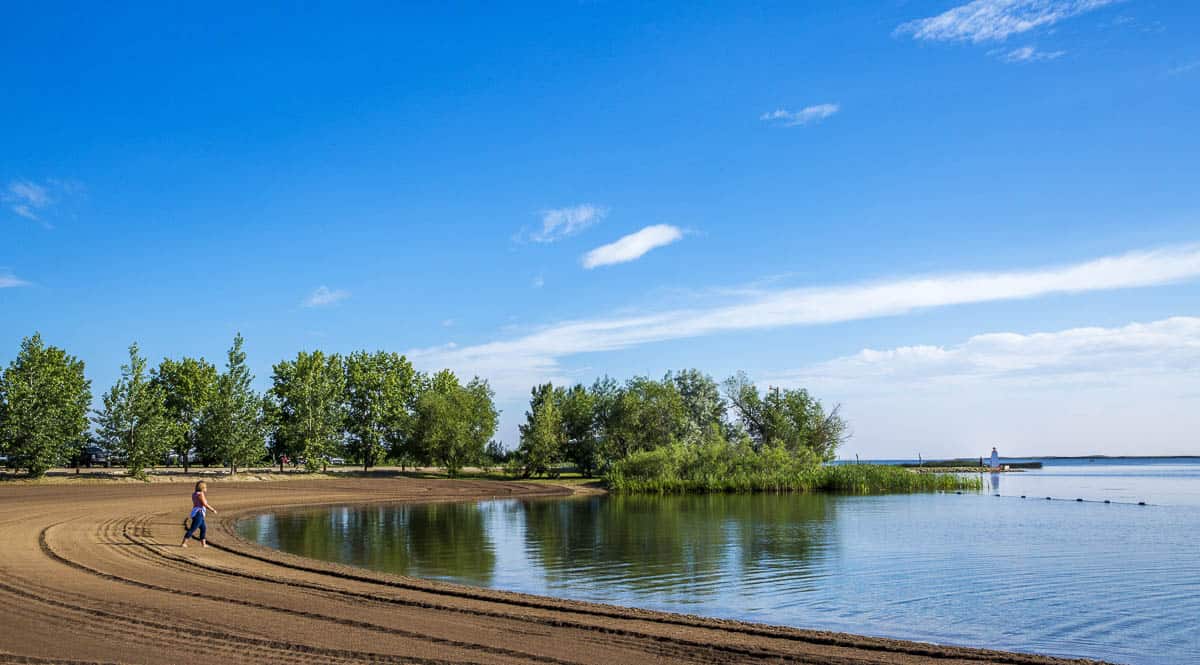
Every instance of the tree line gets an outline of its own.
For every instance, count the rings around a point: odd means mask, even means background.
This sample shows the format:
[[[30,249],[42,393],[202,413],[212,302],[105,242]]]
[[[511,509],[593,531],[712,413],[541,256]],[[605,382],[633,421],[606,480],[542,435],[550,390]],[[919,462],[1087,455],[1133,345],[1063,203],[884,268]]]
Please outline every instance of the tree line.
[[[16,357],[0,375],[0,451],[10,466],[40,477],[50,468],[78,458],[86,445],[93,442],[124,458],[132,476],[141,477],[173,452],[186,467],[194,460],[204,465],[224,465],[232,471],[268,460],[301,459],[308,470],[320,469],[331,457],[344,454],[368,468],[388,458],[404,463],[438,465],[455,476],[464,466],[481,462],[499,419],[488,382],[477,377],[464,384],[449,369],[430,374],[416,371],[408,359],[395,353],[358,351],[344,356],[307,351],[273,365],[271,388],[264,394],[254,392],[240,333],[234,338],[222,370],[202,358],[165,359],[151,368],[135,342],[117,380],[101,397],[101,408],[92,411],[91,383],[84,374],[84,362],[35,335],[24,339]]]
[[[556,386],[549,382],[533,387],[517,449],[510,452],[493,439],[499,418],[489,383],[477,377],[463,383],[452,371],[419,372],[403,354],[359,351],[344,355],[303,351],[272,366],[271,386],[263,395],[254,391],[240,333],[234,337],[222,369],[200,357],[166,358],[152,368],[134,343],[117,381],[101,397],[101,407],[93,411],[91,386],[82,361],[35,335],[24,339],[16,357],[0,375],[0,452],[11,466],[36,475],[76,458],[89,441],[123,457],[132,475],[140,477],[172,452],[185,464],[223,465],[235,474],[242,467],[289,458],[317,471],[332,457],[344,455],[367,469],[388,459],[403,465],[436,465],[455,476],[466,466],[504,462],[514,476],[556,475],[568,464],[586,477],[608,474],[617,463],[651,451],[721,445],[814,463],[832,460],[848,429],[837,408],[828,410],[806,390],[771,388],[761,392],[742,372],[720,384],[696,368],[668,373],[660,380],[639,376],[620,383],[606,375],[590,385]]]
[[[668,373],[660,380],[637,376],[621,384],[606,375],[588,387],[581,384],[567,387],[545,383],[533,388],[525,422],[520,427],[520,444],[509,461],[510,470],[526,477],[555,474],[561,463],[569,462],[585,476],[605,475],[618,463],[642,453],[674,447],[720,446],[742,448],[754,453],[771,449],[791,459],[817,464],[834,460],[837,447],[848,437],[848,428],[837,407],[828,410],[805,389],[770,388],[761,392],[744,373],[735,374],[721,385],[697,368]]]

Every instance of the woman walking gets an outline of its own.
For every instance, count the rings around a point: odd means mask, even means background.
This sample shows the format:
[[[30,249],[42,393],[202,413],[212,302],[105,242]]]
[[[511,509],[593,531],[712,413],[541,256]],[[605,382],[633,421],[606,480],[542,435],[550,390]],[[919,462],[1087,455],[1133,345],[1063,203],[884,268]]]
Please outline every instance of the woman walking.
[[[186,530],[181,546],[186,548],[189,540],[198,529],[199,532],[198,539],[207,549],[205,516],[208,509],[217,514],[218,511],[207,502],[206,494],[207,486],[205,482],[201,481],[196,483],[194,492],[192,496],[193,507],[190,516],[191,524]]]

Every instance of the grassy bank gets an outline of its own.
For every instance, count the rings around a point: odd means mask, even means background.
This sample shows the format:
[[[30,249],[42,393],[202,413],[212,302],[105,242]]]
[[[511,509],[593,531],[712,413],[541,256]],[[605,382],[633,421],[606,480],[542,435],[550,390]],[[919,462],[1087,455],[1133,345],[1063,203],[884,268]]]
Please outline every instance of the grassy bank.
[[[894,466],[862,464],[832,466],[779,449],[768,448],[761,450],[724,444],[701,446],[672,446],[634,454],[615,464],[607,477],[610,490],[619,493],[654,493],[667,494],[717,492],[828,492],[863,494],[971,490],[981,490],[982,482],[978,476],[967,477],[942,474],[921,474]]]

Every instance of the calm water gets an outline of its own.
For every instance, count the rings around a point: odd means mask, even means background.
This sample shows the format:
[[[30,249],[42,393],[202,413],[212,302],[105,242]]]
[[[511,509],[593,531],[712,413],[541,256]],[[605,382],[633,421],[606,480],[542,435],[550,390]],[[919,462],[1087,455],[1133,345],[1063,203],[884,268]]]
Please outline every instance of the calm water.
[[[259,516],[240,523],[242,535],[288,552],[407,575],[630,606],[927,641],[1098,658],[1138,664],[1200,663],[1200,459],[1131,462],[1055,463],[1043,470],[985,477],[984,493],[883,496],[787,496],[609,497],[547,501],[497,501],[419,506],[350,507]]]

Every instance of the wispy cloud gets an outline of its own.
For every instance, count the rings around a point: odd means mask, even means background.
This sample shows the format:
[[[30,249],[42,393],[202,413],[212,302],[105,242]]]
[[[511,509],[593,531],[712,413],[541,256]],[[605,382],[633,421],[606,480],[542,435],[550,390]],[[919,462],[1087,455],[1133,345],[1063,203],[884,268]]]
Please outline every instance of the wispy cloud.
[[[29,282],[18,278],[10,272],[0,272],[0,288],[8,288],[25,286],[29,285]]]
[[[350,292],[342,289],[331,290],[326,286],[322,285],[313,291],[301,304],[305,307],[319,307],[332,305],[350,297]]]
[[[1024,385],[1108,383],[1129,372],[1195,373],[1200,369],[1200,317],[1176,317],[1148,323],[1134,323],[1114,328],[1090,327],[1026,334],[1008,332],[980,334],[954,346],[906,346],[883,350],[865,349],[854,355],[837,358],[797,371],[768,377],[772,383],[803,385],[841,383],[863,390],[895,390],[898,384],[907,389],[953,385],[978,381],[1018,380]]]
[[[1153,286],[1200,277],[1200,246],[1190,245],[1111,256],[1074,264],[1032,270],[963,273],[906,278],[837,286],[768,290],[746,295],[732,302],[702,308],[678,309],[629,316],[562,321],[519,337],[468,346],[415,350],[410,356],[427,360],[429,365],[446,366],[492,378],[501,387],[524,393],[533,381],[563,377],[560,360],[577,354],[619,350],[650,343],[738,331],[815,325],[900,315],[921,310],[965,304],[1032,298],[1043,296]]]
[[[1066,54],[1066,50],[1049,51],[1042,51],[1031,45],[1018,48],[1006,51],[995,51],[999,59],[1005,62],[1022,64],[1056,59]]]
[[[931,41],[969,41],[974,42],[1001,41],[1012,35],[1024,33],[1036,28],[1050,26],[1067,19],[1116,3],[1121,0],[975,0],[968,3],[954,7],[936,16],[906,22],[896,29],[895,34],[911,34],[915,39]]]
[[[801,126],[820,121],[837,113],[840,109],[838,104],[826,103],[806,107],[796,111],[791,111],[780,109],[762,114],[759,119],[786,127]]]
[[[587,203],[554,209],[548,209],[541,212],[541,229],[529,234],[528,238],[534,242],[543,243],[551,243],[576,234],[602,220],[608,213],[607,208]]]
[[[612,243],[600,246],[587,253],[582,260],[583,266],[588,269],[634,261],[653,249],[674,243],[683,237],[683,232],[675,226],[662,224],[649,226],[623,237]]]
[[[544,287],[545,283],[544,274],[539,274],[532,280],[531,285],[534,289],[539,289]]]
[[[54,202],[47,187],[27,180],[15,180],[8,183],[0,197],[13,213],[28,220],[36,221],[46,226],[50,226],[41,216],[44,210],[51,206]]]

